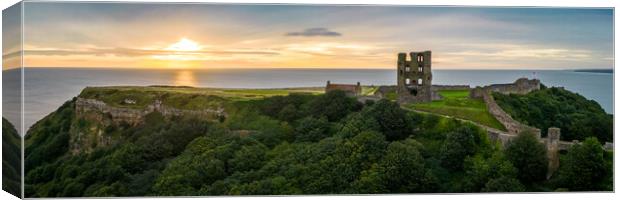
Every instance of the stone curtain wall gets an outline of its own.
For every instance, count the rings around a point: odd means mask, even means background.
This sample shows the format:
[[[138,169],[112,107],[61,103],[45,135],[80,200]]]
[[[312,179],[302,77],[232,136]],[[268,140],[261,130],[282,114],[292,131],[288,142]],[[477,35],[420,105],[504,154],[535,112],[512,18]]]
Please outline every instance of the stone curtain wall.
[[[470,85],[432,85],[431,89],[432,91],[447,90],[471,90],[471,89]]]
[[[507,130],[507,132],[487,130],[490,140],[501,142],[502,146],[506,146],[510,141],[520,133],[525,132],[531,132],[535,134],[541,143],[545,144],[547,152],[547,156],[549,161],[548,166],[547,178],[548,180],[559,167],[559,150],[568,150],[571,146],[579,143],[579,141],[575,141],[569,142],[560,140],[560,128],[550,127],[548,130],[548,134],[546,138],[541,138],[541,133],[540,129],[523,124],[519,121],[515,120],[498,105],[492,95],[492,92],[498,92],[504,94],[519,94],[523,95],[536,90],[540,90],[540,81],[536,79],[530,80],[525,78],[521,78],[511,84],[498,84],[481,87],[477,87],[471,90],[470,95],[471,98],[482,98],[484,101],[489,111]],[[613,143],[606,143],[602,148],[606,150],[613,150]]]
[[[515,120],[498,105],[494,99],[490,92],[483,92],[482,95],[485,103],[489,111],[507,130],[509,134],[515,135],[525,131],[534,133],[539,138],[541,137],[541,133],[540,129],[528,126],[519,122],[519,121]]]
[[[513,134],[515,135],[521,132],[526,131],[532,132],[540,138],[541,134],[540,129],[528,126],[516,120],[515,120],[498,105],[491,94],[493,92],[498,92],[504,94],[526,94],[532,91],[539,90],[540,88],[540,81],[536,79],[530,80],[526,78],[521,78],[510,84],[496,84],[483,87],[477,87],[471,90],[470,95],[471,98],[482,98],[484,101],[489,111],[507,130],[509,134]]]
[[[486,88],[492,92],[498,92],[504,94],[527,94],[530,92],[541,89],[540,88],[540,80],[536,79],[535,79],[519,78],[521,79],[517,79],[514,83],[510,84],[496,84],[487,86]]]
[[[470,97],[475,98],[482,98],[484,93],[497,92],[504,94],[521,94],[523,95],[536,90],[540,90],[540,80],[535,79],[519,78],[514,83],[506,84],[494,84],[483,87],[477,87],[471,90]]]

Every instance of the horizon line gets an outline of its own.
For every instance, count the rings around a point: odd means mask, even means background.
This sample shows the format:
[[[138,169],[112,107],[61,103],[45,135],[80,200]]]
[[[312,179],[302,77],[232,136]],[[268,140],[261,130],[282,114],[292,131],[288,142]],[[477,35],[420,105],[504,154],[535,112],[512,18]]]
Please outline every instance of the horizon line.
[[[267,69],[288,69],[311,70],[381,70],[395,70],[397,67],[356,67],[358,68],[350,67],[229,67],[231,68],[223,67],[201,68],[192,67],[186,68],[176,68],[172,67],[168,68],[156,67],[67,67],[45,66],[32,66],[28,67],[24,66],[23,67],[19,67],[3,69],[2,71],[17,69],[21,68],[42,69],[44,68],[47,69],[116,69],[143,70],[213,70],[227,70],[258,69],[262,70]],[[550,71],[573,70],[614,70],[615,72],[615,67],[606,67],[584,68],[450,68],[441,68],[434,68],[431,70],[531,70]]]

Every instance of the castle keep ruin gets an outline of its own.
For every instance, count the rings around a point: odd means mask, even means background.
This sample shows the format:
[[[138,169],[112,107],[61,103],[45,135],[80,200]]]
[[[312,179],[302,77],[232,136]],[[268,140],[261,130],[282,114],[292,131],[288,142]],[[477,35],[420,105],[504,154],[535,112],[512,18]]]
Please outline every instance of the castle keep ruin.
[[[398,103],[429,102],[431,101],[433,96],[431,88],[432,84],[431,61],[431,51],[425,51],[421,52],[410,52],[408,61],[406,53],[398,53],[397,70],[397,87],[396,91],[398,96]]]

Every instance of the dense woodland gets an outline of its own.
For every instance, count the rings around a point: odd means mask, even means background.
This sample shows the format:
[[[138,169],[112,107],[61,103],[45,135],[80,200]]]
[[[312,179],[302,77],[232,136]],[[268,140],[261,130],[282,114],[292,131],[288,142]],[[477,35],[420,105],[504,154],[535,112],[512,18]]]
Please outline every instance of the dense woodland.
[[[548,89],[543,85],[541,90],[534,91],[526,95],[505,95],[498,93],[493,94],[499,105],[514,118],[529,125],[540,128],[543,132],[543,136],[546,135],[546,130],[550,127],[557,127],[561,129],[561,139],[569,141],[576,140],[583,140],[589,137],[595,137],[602,142],[613,142],[613,116],[606,113],[596,101],[587,99],[579,94],[560,88],[553,87]]]
[[[418,114],[401,109],[396,103],[386,100],[362,104],[338,91],[320,95],[294,94],[247,101],[230,102],[227,117],[217,123],[189,117],[167,118],[158,113],[151,113],[140,126],[109,126],[104,134],[114,133],[122,136],[115,145],[96,149],[94,152],[71,155],[68,151],[71,126],[75,126],[79,121],[74,115],[74,101],[68,101],[56,111],[37,123],[26,136],[26,197],[83,196],[235,195],[266,194],[355,194],[388,193],[568,191],[612,190],[612,154],[600,149],[599,136],[588,133],[574,132],[587,138],[583,144],[575,146],[561,156],[561,168],[550,180],[546,180],[547,160],[543,144],[537,142],[532,134],[522,134],[506,148],[488,140],[485,132],[474,125],[432,115]],[[578,111],[587,108],[575,107]]]
[[[15,128],[9,121],[4,118],[2,118],[2,185],[2,189],[15,196],[21,197],[21,153],[21,142],[20,137]]]

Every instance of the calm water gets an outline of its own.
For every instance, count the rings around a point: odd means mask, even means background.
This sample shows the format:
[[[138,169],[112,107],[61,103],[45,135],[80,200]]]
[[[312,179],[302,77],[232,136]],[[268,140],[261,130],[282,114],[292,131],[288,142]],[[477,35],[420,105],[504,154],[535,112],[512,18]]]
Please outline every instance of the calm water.
[[[29,127],[35,122],[56,109],[64,102],[79,94],[84,87],[89,86],[134,85],[142,86],[153,85],[185,85],[201,87],[234,88],[272,88],[314,86],[323,86],[327,80],[337,83],[354,83],[358,81],[365,85],[395,85],[396,77],[396,70],[324,69],[222,69],[198,70],[153,70],[131,69],[67,69],[25,68],[25,92],[24,96],[25,118],[24,123],[25,127]],[[538,78],[547,86],[561,86],[598,102],[609,113],[613,113],[613,74],[576,72],[557,70],[550,71],[514,70],[433,70],[433,84],[468,84],[472,86],[479,86],[497,83],[509,83],[521,77]]]

